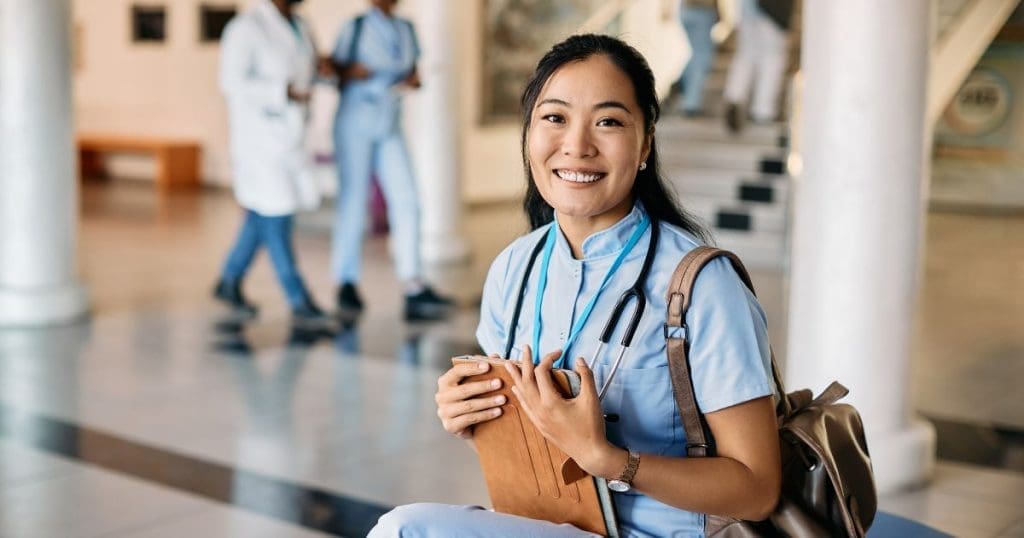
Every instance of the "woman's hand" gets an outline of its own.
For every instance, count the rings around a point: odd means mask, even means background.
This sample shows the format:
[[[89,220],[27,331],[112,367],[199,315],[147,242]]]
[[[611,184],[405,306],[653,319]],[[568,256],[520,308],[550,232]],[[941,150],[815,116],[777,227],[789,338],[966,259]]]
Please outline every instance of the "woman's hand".
[[[418,70],[414,68],[402,81],[401,83],[408,87],[413,89],[417,89],[421,87],[421,80],[418,74]]]
[[[524,351],[520,368],[510,362],[505,365],[514,381],[512,391],[520,401],[521,407],[541,433],[575,461],[582,469],[595,476],[602,476],[607,473],[608,460],[617,450],[608,442],[605,435],[605,426],[593,374],[581,357],[576,360],[575,370],[581,377],[581,387],[579,395],[571,399],[564,398],[556,386],[551,374],[553,363],[560,355],[560,350],[549,354],[535,367],[533,363],[531,350],[528,345]]]
[[[490,368],[490,364],[483,361],[456,364],[438,379],[438,388],[435,398],[438,408],[437,413],[442,422],[444,429],[450,433],[464,439],[472,439],[472,427],[476,424],[496,418],[501,415],[500,406],[505,403],[505,397],[501,395],[485,397],[478,397],[482,394],[494,391],[501,387],[501,380],[497,379],[462,383],[466,377],[486,373]]]
[[[295,102],[303,105],[308,103],[312,94],[308,91],[299,90],[292,85],[293,84],[288,84],[287,89],[287,95],[288,99]]]
[[[362,64],[357,62],[353,62],[345,67],[340,76],[345,80],[364,80],[369,78],[372,73],[367,67]]]

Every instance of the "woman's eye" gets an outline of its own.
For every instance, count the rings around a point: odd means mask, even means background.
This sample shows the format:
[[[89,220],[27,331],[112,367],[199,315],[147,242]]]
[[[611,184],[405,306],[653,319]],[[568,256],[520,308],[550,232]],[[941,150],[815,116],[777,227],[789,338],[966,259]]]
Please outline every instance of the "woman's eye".
[[[545,121],[556,123],[564,123],[564,119],[561,115],[557,114],[547,114],[540,117]]]
[[[603,118],[596,124],[599,126],[621,126],[624,124],[618,120],[614,118]]]

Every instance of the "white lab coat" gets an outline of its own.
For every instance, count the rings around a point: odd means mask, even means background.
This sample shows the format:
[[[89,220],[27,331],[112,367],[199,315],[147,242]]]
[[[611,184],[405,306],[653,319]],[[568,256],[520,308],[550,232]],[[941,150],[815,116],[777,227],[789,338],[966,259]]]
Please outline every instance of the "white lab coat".
[[[269,0],[257,0],[253,5],[230,22],[226,28],[221,43],[220,84],[228,105],[234,191],[239,204],[264,216],[289,215],[299,210],[315,208],[319,202],[319,193],[312,173],[310,157],[304,145],[308,116],[307,107],[287,99],[288,84],[299,90],[310,90],[316,74],[316,51],[307,25],[298,19],[298,33]]]

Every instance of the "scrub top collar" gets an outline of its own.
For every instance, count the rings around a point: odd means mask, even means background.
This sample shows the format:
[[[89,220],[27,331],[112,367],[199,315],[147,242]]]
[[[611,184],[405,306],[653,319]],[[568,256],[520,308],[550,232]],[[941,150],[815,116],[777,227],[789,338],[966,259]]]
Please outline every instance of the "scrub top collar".
[[[383,22],[390,25],[394,24],[396,16],[393,14],[390,16],[387,15],[376,6],[371,6],[368,14],[371,19],[375,19],[380,22]]]
[[[640,201],[636,201],[631,211],[619,221],[610,227],[591,235],[584,240],[582,247],[583,259],[576,261],[585,262],[608,256],[616,256],[625,245],[646,211]],[[571,260],[573,258],[569,244],[563,233],[559,230],[555,247],[555,251]],[[558,225],[557,214],[554,218],[553,225]],[[637,253],[628,254],[627,259],[633,258]],[[644,254],[643,249],[639,249],[640,255]]]
[[[399,20],[395,14],[388,16],[376,6],[372,6],[369,11],[368,16],[369,22],[380,31],[385,41],[390,47],[393,55],[398,57],[401,53],[401,37],[399,27]]]

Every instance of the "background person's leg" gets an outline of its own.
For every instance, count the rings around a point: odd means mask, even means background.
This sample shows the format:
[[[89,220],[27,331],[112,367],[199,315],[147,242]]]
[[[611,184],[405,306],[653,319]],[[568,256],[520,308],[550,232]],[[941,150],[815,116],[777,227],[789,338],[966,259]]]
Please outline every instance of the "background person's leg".
[[[598,536],[567,524],[557,525],[553,523],[493,512],[478,506],[465,506],[428,503],[420,503],[398,507],[381,517],[378,523],[368,534],[368,538],[416,537],[421,538],[446,538],[456,536],[463,538],[506,536],[526,536],[540,538],[590,538]]]
[[[741,105],[745,104],[749,97],[757,56],[756,48],[758,47],[755,23],[758,11],[756,0],[740,0],[740,17],[737,29],[737,48],[728,71],[724,96],[728,102]]]
[[[367,217],[371,169],[375,142],[355,125],[340,124],[347,120],[343,116],[336,131],[336,155],[339,177],[339,185],[334,227],[332,237],[332,274],[338,284],[358,282],[361,272],[362,249]]]
[[[290,306],[294,310],[303,306],[310,300],[303,281],[298,271],[293,249],[291,233],[293,220],[291,215],[284,216],[259,216],[261,238],[266,247],[283,290]]]
[[[234,244],[229,253],[222,270],[221,277],[224,282],[238,282],[245,276],[258,250],[260,241],[257,221],[259,217],[255,212],[246,209],[241,227]]]
[[[253,304],[246,300],[241,290],[241,283],[251,264],[260,245],[260,236],[258,226],[258,216],[250,210],[245,210],[242,225],[236,240],[228,255],[221,273],[221,276],[214,289],[214,296],[245,317],[251,317],[256,315],[257,309]]]
[[[685,7],[682,15],[684,28],[691,46],[692,54],[682,75],[683,96],[682,107],[685,112],[695,113],[702,111],[705,81],[713,63],[715,51],[715,44],[711,37],[711,30],[715,21],[715,10],[705,8]]]
[[[756,121],[765,122],[777,120],[780,91],[783,84],[788,57],[787,44],[788,39],[787,32],[781,28],[769,17],[759,12],[755,22],[755,30],[757,34],[758,50],[757,70],[751,107],[751,117]]]
[[[380,143],[374,158],[375,164],[374,168],[378,173],[378,181],[385,198],[390,228],[390,246],[398,278],[404,282],[419,280],[421,276],[421,258],[419,248],[420,222],[419,201],[418,193],[410,158],[402,135],[397,133],[384,138]]]
[[[398,277],[405,284],[404,318],[411,321],[444,319],[448,314],[453,301],[436,293],[422,282],[421,254],[419,248],[420,223],[419,218],[419,199],[410,159],[402,135],[397,133],[382,139],[375,161],[380,185],[387,201],[388,215],[391,226],[391,249]]]

